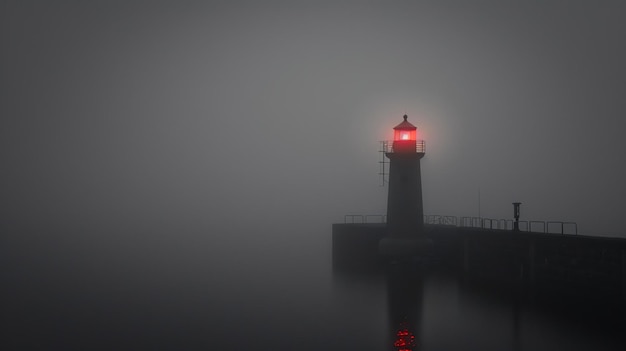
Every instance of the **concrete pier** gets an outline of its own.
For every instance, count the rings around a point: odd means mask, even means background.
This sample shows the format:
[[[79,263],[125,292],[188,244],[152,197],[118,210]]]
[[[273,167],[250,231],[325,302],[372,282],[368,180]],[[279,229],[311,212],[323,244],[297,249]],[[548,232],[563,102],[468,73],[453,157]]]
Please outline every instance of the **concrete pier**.
[[[626,302],[626,239],[573,235],[553,234],[472,228],[438,225],[424,225],[424,235],[432,241],[432,250],[428,257],[434,265],[464,274],[471,280],[482,280],[531,290],[539,295],[554,296],[564,299],[579,298],[600,303]],[[376,243],[386,236],[385,224],[333,224],[333,257],[335,267],[350,265],[355,266],[375,266],[382,261]]]

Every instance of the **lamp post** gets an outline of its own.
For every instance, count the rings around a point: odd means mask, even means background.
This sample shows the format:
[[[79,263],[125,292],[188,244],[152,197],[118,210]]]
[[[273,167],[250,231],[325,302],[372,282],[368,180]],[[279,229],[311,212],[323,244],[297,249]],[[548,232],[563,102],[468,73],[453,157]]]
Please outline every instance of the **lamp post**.
[[[515,231],[519,231],[519,224],[520,208],[521,202],[515,202],[513,203],[514,211],[514,216],[515,220],[513,226],[513,230]]]

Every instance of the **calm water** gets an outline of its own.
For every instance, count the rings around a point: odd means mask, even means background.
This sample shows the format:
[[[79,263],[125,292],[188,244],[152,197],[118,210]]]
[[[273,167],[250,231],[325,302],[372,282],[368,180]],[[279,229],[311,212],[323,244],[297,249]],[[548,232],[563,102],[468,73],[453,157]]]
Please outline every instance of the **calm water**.
[[[385,274],[334,274],[330,260],[330,224],[294,227],[267,225],[251,228],[236,224],[219,226],[207,224],[202,226],[167,225],[144,227],[116,226],[60,228],[4,228],[2,236],[2,350],[96,350],[243,350],[395,350],[396,333],[406,328],[415,338],[415,350],[623,350],[616,333],[593,327],[597,321],[589,325],[540,309],[496,288],[482,292],[471,289],[453,275],[436,272],[417,272],[396,266]]]

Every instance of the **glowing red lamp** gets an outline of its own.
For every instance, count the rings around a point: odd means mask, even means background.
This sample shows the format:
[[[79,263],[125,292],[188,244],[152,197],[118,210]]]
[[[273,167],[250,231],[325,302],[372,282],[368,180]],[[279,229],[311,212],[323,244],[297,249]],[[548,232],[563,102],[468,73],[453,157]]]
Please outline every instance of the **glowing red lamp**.
[[[416,141],[416,127],[407,121],[408,116],[404,114],[404,121],[395,127],[394,128],[394,141]]]
[[[408,115],[403,115],[404,121],[397,125],[394,129],[394,133],[393,148],[394,152],[411,152],[415,153],[417,144],[417,129],[414,125],[407,121]]]

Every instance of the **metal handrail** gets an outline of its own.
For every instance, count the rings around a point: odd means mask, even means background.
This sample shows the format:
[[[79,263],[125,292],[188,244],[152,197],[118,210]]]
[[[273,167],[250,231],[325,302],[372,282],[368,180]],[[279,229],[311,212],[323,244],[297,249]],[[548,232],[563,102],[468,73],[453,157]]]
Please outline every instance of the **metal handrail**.
[[[510,228],[512,230],[514,226],[513,225],[513,220],[509,219],[500,219],[499,222],[501,225],[501,229],[506,230],[508,230],[509,228],[509,222],[510,224]]]
[[[386,223],[386,215],[375,214],[371,214],[369,215],[365,215],[365,223],[373,223],[369,221],[370,218],[376,218],[380,220],[374,223]]]
[[[530,232],[530,226],[528,221],[521,221],[521,220],[517,222],[520,224],[519,229],[521,231],[525,231]],[[526,226],[526,230],[523,230],[521,224],[525,224]]]
[[[357,223],[364,223],[364,219],[363,215],[345,215],[344,218],[344,223],[355,223],[355,217],[356,218],[360,219],[360,222],[356,222]],[[350,221],[347,220],[350,219]]]
[[[542,231],[540,232],[546,233],[546,222],[544,221],[529,221],[528,230],[530,232],[532,232],[532,225],[535,224],[542,224]]]
[[[546,224],[546,231],[549,233],[551,233],[550,228],[551,223],[552,225],[555,224],[560,225],[560,234],[564,234],[564,229],[563,222],[557,221],[548,221]]]
[[[553,221],[548,221],[546,225],[546,232],[550,233],[549,229],[551,224],[558,224],[560,227],[560,234],[565,234],[565,225],[573,225],[574,227],[574,235],[577,235],[577,223],[573,222]]]
[[[448,225],[452,225],[457,226],[457,217],[455,216],[443,216],[443,223],[441,224]]]
[[[481,217],[471,217],[471,226],[477,228],[482,228],[482,224],[483,222]]]
[[[459,223],[461,227],[471,227],[471,217],[467,216],[462,216],[460,220],[460,223]],[[470,224],[468,225],[466,224],[468,220],[469,222],[470,220]]]
[[[577,224],[576,222],[563,222],[564,225],[573,225],[574,227],[574,235],[578,235]]]
[[[391,153],[395,152],[393,148],[394,142],[390,140],[386,141],[382,141],[382,151],[386,153]],[[418,153],[425,153],[425,141],[423,140],[416,140],[416,150],[414,150]],[[407,152],[404,149],[403,152]]]
[[[441,215],[425,215],[424,218],[424,222],[428,224],[441,224]]]
[[[499,229],[499,220],[496,219],[484,218],[482,220],[482,228],[488,228],[485,226],[487,222],[489,225],[488,229],[495,229]],[[495,224],[495,228],[494,227],[494,222]]]
[[[512,230],[514,227],[514,221],[510,219],[498,219],[478,217],[466,216],[461,217],[441,215],[424,215],[424,223],[431,225],[450,225],[460,227],[464,227],[503,230]],[[565,227],[573,227],[573,235],[578,235],[577,222],[553,221],[527,221],[521,220],[519,223],[519,231],[533,232],[533,225],[541,224],[541,230],[537,232],[550,233],[550,226],[559,225],[561,234],[569,234]],[[352,224],[357,223],[387,223],[387,216],[380,214],[370,214],[366,215],[356,214],[344,215],[344,223]]]

